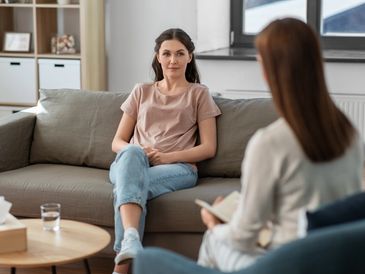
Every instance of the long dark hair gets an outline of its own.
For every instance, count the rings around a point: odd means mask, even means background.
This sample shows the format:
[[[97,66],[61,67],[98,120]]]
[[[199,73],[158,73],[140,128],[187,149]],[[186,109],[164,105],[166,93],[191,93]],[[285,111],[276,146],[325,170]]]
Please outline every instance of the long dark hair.
[[[164,78],[162,68],[160,64],[157,59],[157,55],[162,43],[167,40],[177,40],[183,44],[191,55],[192,57],[191,61],[187,65],[186,71],[185,72],[185,76],[187,81],[193,83],[200,83],[200,78],[196,64],[195,59],[194,53],[195,48],[194,44],[189,36],[186,32],[181,29],[177,28],[172,28],[166,30],[159,35],[155,40],[155,48],[154,46],[155,55],[152,62],[152,67],[155,73],[155,81],[159,81]]]
[[[314,32],[308,25],[301,21],[293,18],[285,18],[271,22],[257,37],[255,43],[262,60],[264,70],[272,95],[274,103],[278,111],[288,123],[294,132],[302,148],[309,159],[314,162],[326,162],[341,156],[350,145],[355,132],[354,128],[348,119],[336,106],[330,97],[325,81],[322,59],[319,42]]]

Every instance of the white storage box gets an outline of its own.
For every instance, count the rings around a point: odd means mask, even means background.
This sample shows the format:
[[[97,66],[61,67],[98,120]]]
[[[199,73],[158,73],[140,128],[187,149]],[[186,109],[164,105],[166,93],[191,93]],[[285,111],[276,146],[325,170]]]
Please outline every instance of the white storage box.
[[[36,84],[35,59],[31,58],[0,58],[0,102],[3,104],[26,105],[35,105],[37,101]]]
[[[80,60],[49,59],[38,59],[39,69],[39,84],[41,89],[59,89],[63,88],[80,89],[81,87],[81,79],[80,64]]]

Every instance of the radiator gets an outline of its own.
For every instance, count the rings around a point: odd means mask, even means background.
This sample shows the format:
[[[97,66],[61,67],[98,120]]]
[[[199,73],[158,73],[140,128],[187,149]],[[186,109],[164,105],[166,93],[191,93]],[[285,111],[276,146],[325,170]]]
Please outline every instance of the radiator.
[[[358,130],[364,142],[365,142],[365,95],[339,94],[331,94],[332,98],[336,103],[339,108],[345,113],[354,125]]]
[[[365,142],[365,95],[357,94],[349,94],[331,93],[331,96],[339,108],[343,111],[358,130],[364,142]],[[221,96],[226,98],[237,99],[242,98],[246,99],[257,98],[270,98],[271,94],[266,91],[237,90],[229,89],[215,95]]]

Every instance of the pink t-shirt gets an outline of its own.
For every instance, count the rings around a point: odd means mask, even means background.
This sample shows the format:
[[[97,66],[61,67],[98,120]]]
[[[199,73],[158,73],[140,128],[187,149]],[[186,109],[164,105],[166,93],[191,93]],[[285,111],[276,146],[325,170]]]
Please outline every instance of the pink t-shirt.
[[[149,146],[158,149],[163,152],[179,151],[191,148],[196,145],[198,122],[202,121],[208,118],[215,117],[221,114],[221,112],[213,100],[206,86],[199,84],[191,83],[185,92],[175,95],[166,95],[159,91],[158,87],[154,82],[147,84],[137,84],[126,101],[122,104],[121,109],[130,116],[136,120],[136,124],[133,136],[129,143],[144,146]]]

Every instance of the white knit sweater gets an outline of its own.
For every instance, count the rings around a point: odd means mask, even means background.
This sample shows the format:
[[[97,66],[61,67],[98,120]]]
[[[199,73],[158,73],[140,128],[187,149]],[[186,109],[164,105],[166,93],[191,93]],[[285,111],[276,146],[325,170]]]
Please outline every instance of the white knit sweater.
[[[242,186],[241,197],[238,208],[233,216],[232,220],[227,224],[217,226],[212,230],[216,236],[233,248],[246,253],[255,250],[258,234],[261,228],[269,222],[273,223],[274,232],[271,247],[276,247],[298,237],[298,217],[303,210],[312,210],[322,205],[361,190],[363,163],[363,146],[358,135],[343,156],[329,162],[321,163],[314,163],[308,160],[291,129],[285,120],[281,118],[267,127],[258,131],[252,138],[248,144],[244,161],[242,165]]]

